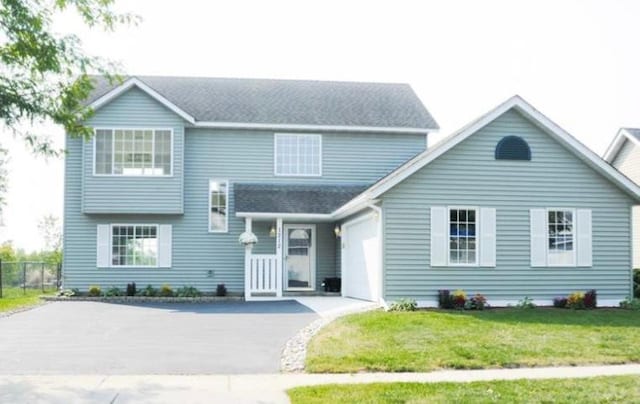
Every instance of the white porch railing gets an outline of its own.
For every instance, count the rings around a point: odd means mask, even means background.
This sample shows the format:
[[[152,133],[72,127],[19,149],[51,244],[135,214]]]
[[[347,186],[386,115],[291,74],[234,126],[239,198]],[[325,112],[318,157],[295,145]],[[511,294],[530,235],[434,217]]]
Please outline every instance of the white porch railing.
[[[279,282],[281,282],[279,278],[280,268],[277,255],[251,254],[248,265],[248,274],[249,291],[251,294],[256,293],[273,293],[277,294],[279,290]]]

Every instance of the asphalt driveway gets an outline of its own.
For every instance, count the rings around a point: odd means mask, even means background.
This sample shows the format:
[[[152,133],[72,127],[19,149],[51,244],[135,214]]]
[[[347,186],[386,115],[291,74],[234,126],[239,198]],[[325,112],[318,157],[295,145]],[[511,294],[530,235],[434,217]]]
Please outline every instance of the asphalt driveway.
[[[273,302],[230,302],[210,304],[181,304],[133,305],[87,302],[56,302],[0,319],[0,375],[44,374],[242,374],[279,372],[280,353],[286,341],[300,329],[319,317],[314,311],[295,301],[277,301]]]

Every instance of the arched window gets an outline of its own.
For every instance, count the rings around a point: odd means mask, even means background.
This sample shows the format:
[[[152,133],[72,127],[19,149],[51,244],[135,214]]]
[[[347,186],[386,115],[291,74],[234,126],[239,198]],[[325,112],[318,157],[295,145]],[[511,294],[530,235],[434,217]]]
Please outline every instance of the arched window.
[[[506,136],[498,142],[495,151],[495,159],[508,160],[531,160],[531,151],[526,141],[517,136]]]

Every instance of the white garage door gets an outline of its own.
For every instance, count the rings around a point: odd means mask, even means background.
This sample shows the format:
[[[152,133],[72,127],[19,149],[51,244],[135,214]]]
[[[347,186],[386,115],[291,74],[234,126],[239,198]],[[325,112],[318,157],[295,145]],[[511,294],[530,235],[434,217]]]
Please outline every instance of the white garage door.
[[[342,226],[342,274],[344,295],[350,297],[373,301],[378,301],[381,287],[380,276],[381,260],[380,241],[378,231],[378,220],[375,214],[370,214],[362,218],[359,218]]]

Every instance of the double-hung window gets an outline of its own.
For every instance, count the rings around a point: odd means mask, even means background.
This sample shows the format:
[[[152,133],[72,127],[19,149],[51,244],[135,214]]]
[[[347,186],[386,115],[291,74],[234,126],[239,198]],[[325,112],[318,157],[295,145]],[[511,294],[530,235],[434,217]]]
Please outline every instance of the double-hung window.
[[[430,211],[430,267],[452,267],[459,266],[496,267],[496,209],[492,207],[461,207],[431,206]]]
[[[157,266],[158,260],[158,225],[112,225],[111,230],[111,266],[142,267],[152,267]]]
[[[530,235],[531,267],[592,267],[592,209],[556,208],[535,208],[530,210]]]
[[[549,209],[547,213],[547,240],[548,246],[547,250],[548,256],[548,264],[552,266],[559,265],[575,265],[575,241],[574,210],[566,209],[555,210]]]
[[[275,134],[274,142],[275,142],[274,170],[276,175],[285,176],[321,176],[322,146],[322,139],[321,135],[313,134]]]
[[[223,180],[210,180],[209,185],[209,232],[227,232],[228,224],[228,182]]]
[[[472,265],[477,264],[477,223],[476,219],[477,215],[476,209],[467,209],[449,208],[449,264],[467,264]]]
[[[168,129],[97,129],[95,135],[95,175],[148,176],[168,176],[172,174],[172,131]]]

